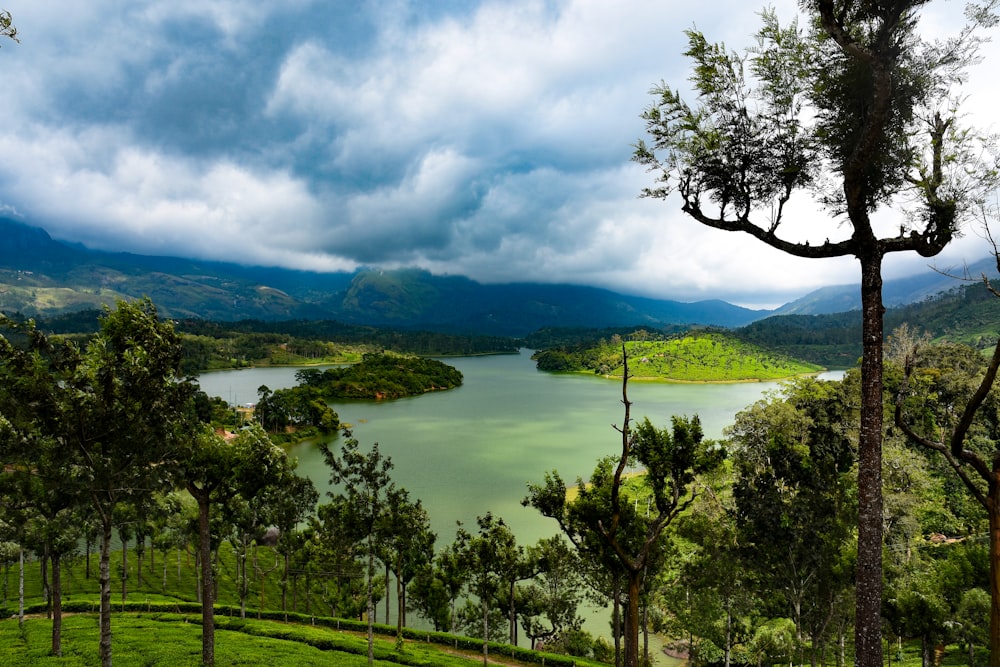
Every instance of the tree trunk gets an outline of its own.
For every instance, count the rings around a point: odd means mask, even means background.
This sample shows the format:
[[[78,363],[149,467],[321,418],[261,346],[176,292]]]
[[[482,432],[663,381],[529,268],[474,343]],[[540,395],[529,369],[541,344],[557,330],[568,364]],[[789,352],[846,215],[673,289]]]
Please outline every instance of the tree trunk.
[[[397,574],[396,581],[397,605],[397,640],[402,640],[402,629],[404,625],[404,619],[405,599],[404,588],[399,576]],[[387,597],[387,607],[389,602]],[[401,571],[398,567],[397,572]]]
[[[18,615],[19,623],[19,627],[23,627],[24,621],[24,603],[25,599],[24,592],[24,573],[25,569],[24,554],[24,549],[19,544],[19,611]]]
[[[508,610],[509,632],[509,643],[513,646],[517,646],[516,618],[515,599],[514,601],[515,589],[515,583],[512,578],[509,588],[509,606]]]
[[[390,620],[390,589],[391,585],[390,578],[390,572],[388,562],[385,565],[385,601],[384,624],[389,626]],[[377,616],[377,604],[375,605],[376,611],[376,618]]]
[[[990,557],[991,603],[989,641],[989,667],[1000,667],[1000,487],[998,471],[994,470],[993,478],[990,482],[987,500],[987,508],[989,515],[990,543],[989,541]]]
[[[199,544],[201,568],[202,592],[202,660],[203,664],[210,667],[214,664],[214,593],[211,552],[210,511],[209,499],[207,494],[201,494],[197,496],[199,515]]]
[[[46,618],[51,620],[51,597],[48,576],[48,564],[49,560],[48,547],[46,544],[43,548],[39,563],[40,567],[41,589],[46,611]]]
[[[481,602],[483,613],[483,666],[488,667],[488,651],[489,631],[488,608],[487,602],[485,596]]]
[[[61,599],[62,595],[61,584],[61,558],[59,553],[53,553],[51,556],[52,578],[52,655],[59,657],[62,655],[61,648],[61,628],[62,614]]]
[[[287,612],[287,588],[290,565],[290,557],[287,551],[284,555],[283,570],[281,582],[281,607],[284,614],[284,620],[286,623],[288,619]]]
[[[883,508],[881,467],[882,459],[883,399],[883,316],[881,264],[881,252],[873,249],[860,257],[862,284],[861,290],[863,351],[861,374],[861,418],[858,451],[858,493],[859,505],[855,642],[856,667],[881,667],[883,660],[881,637],[882,559]]]
[[[100,549],[99,577],[100,593],[100,627],[99,654],[102,667],[112,667],[111,603],[111,583],[110,560],[112,533],[112,525],[109,514],[102,522],[102,529]]]
[[[374,637],[373,628],[375,609],[374,611],[373,588],[374,566],[374,548],[372,542],[372,538],[371,531],[369,531],[368,540],[367,603],[367,621],[368,663],[369,667],[374,666]]]
[[[121,581],[121,596],[123,607],[127,599],[128,560],[128,549],[127,545],[128,541],[119,531],[119,536],[122,547],[122,558]]]
[[[620,595],[621,591],[620,580],[620,574],[616,573],[613,576],[612,592],[613,602],[613,619],[612,619],[614,638],[615,662],[616,667],[621,667],[621,638],[622,634],[621,623]]]
[[[627,612],[625,622],[626,635],[624,645],[625,650],[624,667],[639,667],[639,599],[641,571],[635,570],[629,570],[628,577]]]

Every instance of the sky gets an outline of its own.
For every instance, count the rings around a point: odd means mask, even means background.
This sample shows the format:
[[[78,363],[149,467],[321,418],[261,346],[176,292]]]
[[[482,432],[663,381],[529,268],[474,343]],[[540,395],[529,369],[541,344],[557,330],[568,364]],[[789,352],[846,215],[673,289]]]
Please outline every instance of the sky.
[[[687,301],[718,298],[749,307],[774,307],[825,285],[859,282],[857,261],[793,259],[746,236],[704,228],[681,212],[679,200],[638,197],[654,178],[629,158],[646,131],[640,114],[653,100],[649,89],[662,81],[686,91],[689,73],[684,30],[694,28],[738,51],[750,44],[764,5],[744,0],[426,0],[0,0],[19,31],[20,43],[0,41],[0,214],[48,229],[53,237],[99,249],[325,271],[351,271],[360,267],[422,267],[436,274],[463,275],[484,283],[537,282],[594,285],[629,294]],[[963,92],[966,120],[993,131],[997,95],[989,71],[1000,63],[1000,49],[990,43]],[[935,260],[893,255],[884,266],[887,278],[925,271],[930,263],[947,270],[986,257],[990,247],[972,230]],[[794,201],[790,233],[809,238],[843,238],[846,227],[805,198]],[[923,24],[927,34],[948,34],[962,25],[962,2],[936,0]],[[796,0],[778,0],[770,4],[784,22],[797,15]],[[891,212],[879,224],[899,225]]]

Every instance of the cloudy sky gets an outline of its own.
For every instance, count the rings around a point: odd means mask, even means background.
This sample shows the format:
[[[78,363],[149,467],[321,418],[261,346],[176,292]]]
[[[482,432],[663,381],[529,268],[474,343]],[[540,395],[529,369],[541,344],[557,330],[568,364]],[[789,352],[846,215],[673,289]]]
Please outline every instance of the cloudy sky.
[[[763,5],[743,0],[370,0],[0,0],[0,7],[11,11],[22,41],[0,43],[0,214],[46,228],[53,236],[97,248],[329,271],[369,266],[414,266],[489,282],[536,281],[598,285],[623,292],[688,301],[716,297],[749,306],[775,306],[822,285],[857,282],[856,262],[797,260],[744,236],[705,229],[679,213],[679,202],[639,199],[638,193],[652,178],[630,160],[633,144],[644,135],[641,113],[654,83],[686,86],[685,29],[695,27],[734,50],[747,46]],[[990,44],[967,89],[969,116],[982,126],[993,126],[990,69],[1000,64],[1000,50]],[[820,240],[844,231],[804,200],[796,209],[796,223]],[[942,268],[985,257],[988,247],[973,233],[936,261]],[[927,29],[944,30],[961,24],[962,3],[937,0]],[[927,267],[927,259],[898,257],[888,262],[887,276],[904,275]],[[796,0],[771,3],[783,20],[795,16]]]

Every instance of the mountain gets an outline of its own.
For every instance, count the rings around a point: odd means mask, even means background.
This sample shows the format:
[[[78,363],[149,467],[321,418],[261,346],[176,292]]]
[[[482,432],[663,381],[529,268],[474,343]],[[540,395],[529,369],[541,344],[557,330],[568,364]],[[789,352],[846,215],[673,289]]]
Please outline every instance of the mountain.
[[[897,307],[919,302],[964,284],[953,276],[970,276],[975,279],[984,274],[992,278],[998,276],[996,262],[992,256],[965,267],[949,269],[944,273],[929,269],[927,272],[904,278],[885,280],[883,287],[883,301],[887,308]],[[861,309],[860,284],[847,284],[820,288],[780,307],[772,314],[779,315],[818,315],[838,313]]]
[[[741,326],[769,315],[770,311],[749,310],[721,301],[681,302],[634,297],[592,287],[524,283],[487,286],[461,276],[436,276],[419,269],[384,271],[369,268],[352,273],[324,273],[246,266],[239,264],[97,251],[52,239],[46,231],[9,219],[0,219],[0,310],[47,316],[113,304],[116,300],[149,296],[165,316],[229,321],[242,320],[334,319],[349,323],[512,336],[521,336],[545,326],[586,327],[696,325]]]

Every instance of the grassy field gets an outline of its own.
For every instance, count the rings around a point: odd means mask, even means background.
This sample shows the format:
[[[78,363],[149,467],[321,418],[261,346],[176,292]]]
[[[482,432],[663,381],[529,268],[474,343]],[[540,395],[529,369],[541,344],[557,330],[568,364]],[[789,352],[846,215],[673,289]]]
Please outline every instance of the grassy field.
[[[364,634],[365,624],[357,620],[332,618],[317,592],[309,599],[300,581],[293,608],[291,590],[288,594],[288,613],[281,612],[280,567],[272,549],[260,546],[255,557],[261,575],[252,582],[247,600],[247,619],[240,619],[234,553],[224,544],[219,557],[219,593],[216,610],[216,665],[265,665],[272,667],[307,665],[367,665],[367,644]],[[113,653],[115,665],[176,666],[200,665],[201,647],[200,607],[197,602],[194,559],[187,551],[172,549],[151,559],[147,546],[140,585],[134,548],[128,555],[128,593],[122,601],[121,580],[113,580]],[[0,574],[0,618],[13,615],[0,621],[0,667],[28,665],[98,665],[98,605],[97,556],[91,555],[91,578],[87,578],[85,556],[67,560],[63,569],[63,658],[50,657],[52,622],[45,617],[38,561],[28,562],[25,572],[26,621],[23,629],[17,625],[17,566],[5,567]],[[395,626],[376,626],[376,664],[454,667],[481,664],[481,641],[422,630],[406,629],[403,647],[396,647]],[[491,643],[490,653],[497,656],[496,664],[516,665],[535,664],[570,665],[574,659]],[[121,551],[113,552],[112,572],[120,576],[122,569]],[[576,659],[576,664],[582,667],[600,664]],[[254,558],[251,554],[248,569],[252,571]],[[381,617],[385,603],[376,608]]]
[[[696,334],[665,341],[629,341],[625,345],[630,361],[630,373],[637,379],[652,378],[692,382],[724,382],[780,379],[798,375],[823,371],[822,367],[788,358],[719,334]],[[620,376],[623,370],[620,365],[611,370],[611,375]]]
[[[367,664],[367,643],[364,635],[341,632],[329,628],[271,621],[245,620],[218,617],[216,638],[216,665],[266,665],[270,667],[330,666],[361,666]],[[196,666],[201,664],[201,631],[196,614],[113,614],[113,661],[116,666],[171,667]],[[15,618],[0,621],[0,666],[72,666],[89,667],[99,663],[97,616],[90,614],[76,614],[65,617],[63,628],[63,658],[51,657],[51,622],[43,618],[27,618],[22,631]],[[465,667],[483,663],[477,652],[408,640],[398,649],[392,639],[377,638],[375,644],[376,665],[395,665]],[[497,664],[525,664],[501,656]]]

